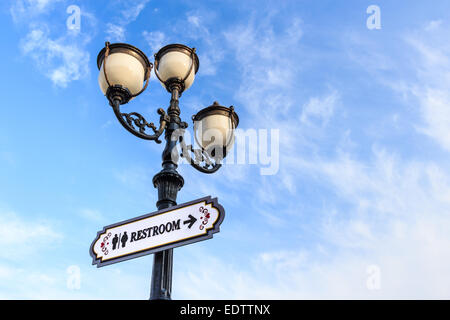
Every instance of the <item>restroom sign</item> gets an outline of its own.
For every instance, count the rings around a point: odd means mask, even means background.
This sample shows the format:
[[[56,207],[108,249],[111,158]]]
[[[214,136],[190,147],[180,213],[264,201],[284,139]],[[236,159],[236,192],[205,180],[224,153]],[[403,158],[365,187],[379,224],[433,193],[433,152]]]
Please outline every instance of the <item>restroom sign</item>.
[[[156,252],[177,247],[212,238],[214,233],[219,232],[219,228],[224,218],[225,211],[216,198],[208,196],[199,199],[158,211],[107,226],[97,233],[97,237],[93,241],[90,248],[90,254],[93,259],[93,264],[99,267],[131,259]]]

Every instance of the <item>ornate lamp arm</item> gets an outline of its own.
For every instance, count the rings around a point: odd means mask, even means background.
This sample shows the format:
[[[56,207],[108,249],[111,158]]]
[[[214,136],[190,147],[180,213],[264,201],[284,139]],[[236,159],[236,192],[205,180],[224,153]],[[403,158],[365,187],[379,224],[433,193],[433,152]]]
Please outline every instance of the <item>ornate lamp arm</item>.
[[[215,160],[210,157],[204,150],[200,149],[196,149],[191,145],[186,145],[184,138],[184,130],[180,128],[180,134],[179,139],[181,150],[181,157],[184,157],[189,163],[189,164],[200,172],[210,174],[216,172],[222,165]],[[194,156],[194,160],[189,153],[192,152]]]
[[[167,124],[170,120],[168,116],[162,108],[158,108],[157,112],[160,116],[159,125],[159,129],[152,123],[148,123],[143,116],[138,113],[134,112],[130,113],[120,113],[120,100],[114,99],[111,104],[115,115],[124,128],[134,135],[140,138],[147,140],[153,140],[160,145],[161,141],[159,138],[166,128]],[[146,128],[151,128],[154,133],[150,135],[145,133]]]

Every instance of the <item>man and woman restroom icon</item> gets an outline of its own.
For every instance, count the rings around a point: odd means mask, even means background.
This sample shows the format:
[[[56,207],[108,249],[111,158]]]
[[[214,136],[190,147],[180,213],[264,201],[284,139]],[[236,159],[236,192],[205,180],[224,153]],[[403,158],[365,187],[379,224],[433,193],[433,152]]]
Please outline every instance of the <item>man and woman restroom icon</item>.
[[[122,243],[122,247],[123,249],[126,245],[127,239],[128,241],[128,236],[126,231],[122,234],[124,235],[119,234],[118,236],[116,233],[112,240],[112,245],[113,245],[112,249],[115,250],[115,249],[119,249],[120,245],[118,243],[120,238],[121,245]]]

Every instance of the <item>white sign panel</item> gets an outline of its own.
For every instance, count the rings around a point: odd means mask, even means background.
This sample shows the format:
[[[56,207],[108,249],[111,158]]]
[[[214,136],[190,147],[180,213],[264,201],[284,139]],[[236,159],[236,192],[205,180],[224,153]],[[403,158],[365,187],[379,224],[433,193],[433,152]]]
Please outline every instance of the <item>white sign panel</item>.
[[[134,258],[156,252],[212,238],[213,234],[219,231],[219,227],[224,218],[224,208],[218,203],[217,198],[208,197],[203,198],[152,213],[104,227],[97,235],[91,246],[90,251],[94,263],[98,267]]]

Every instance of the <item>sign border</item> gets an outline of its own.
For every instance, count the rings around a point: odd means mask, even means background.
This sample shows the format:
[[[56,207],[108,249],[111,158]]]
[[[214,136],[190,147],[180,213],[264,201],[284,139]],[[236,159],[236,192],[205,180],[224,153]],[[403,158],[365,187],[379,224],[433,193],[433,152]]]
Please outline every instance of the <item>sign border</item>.
[[[207,196],[198,199],[160,210],[122,221],[106,226],[104,226],[102,230],[98,232],[89,249],[89,253],[93,260],[91,265],[96,265],[97,268],[108,265],[132,259],[157,252],[194,243],[212,238],[214,233],[220,232],[220,226],[224,219],[225,215],[225,210],[218,202],[218,197],[212,198],[211,196]],[[140,220],[172,211],[200,203],[205,201],[205,205],[210,204],[219,211],[218,218],[213,224],[212,228],[207,229],[206,234],[198,235],[188,239],[189,240],[180,240],[149,249],[144,249],[138,252],[128,254],[105,261],[101,261],[94,252],[94,246],[102,234],[106,233],[107,229],[134,222]]]

